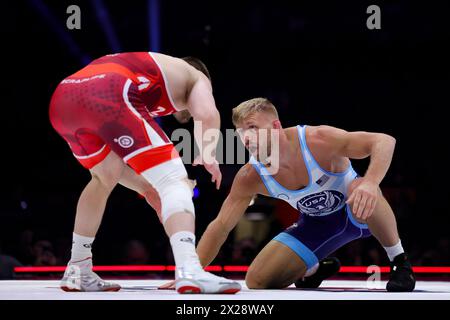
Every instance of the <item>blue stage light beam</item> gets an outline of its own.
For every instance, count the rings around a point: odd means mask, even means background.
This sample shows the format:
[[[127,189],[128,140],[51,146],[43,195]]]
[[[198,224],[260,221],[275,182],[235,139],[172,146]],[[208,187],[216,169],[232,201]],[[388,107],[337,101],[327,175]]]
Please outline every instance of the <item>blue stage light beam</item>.
[[[109,17],[109,13],[102,0],[93,0],[92,3],[97,17],[106,36],[107,41],[111,49],[115,53],[122,52],[121,46],[118,38]]]
[[[86,65],[92,61],[92,59],[89,55],[85,54],[74,40],[67,29],[65,22],[61,22],[54,16],[45,3],[41,0],[29,0],[32,5],[39,13],[49,25],[52,30],[56,33],[59,38],[65,45],[71,54],[76,57],[80,59],[80,62],[83,66]]]
[[[160,52],[161,48],[160,37],[160,4],[159,0],[148,0],[148,14],[149,32],[149,36],[150,50],[154,52]]]
[[[148,0],[147,11],[148,9],[148,21],[149,35],[150,51],[155,52],[160,52],[161,48],[160,47],[160,7],[159,0]],[[163,126],[163,120],[159,117],[155,119],[157,123],[161,126]]]

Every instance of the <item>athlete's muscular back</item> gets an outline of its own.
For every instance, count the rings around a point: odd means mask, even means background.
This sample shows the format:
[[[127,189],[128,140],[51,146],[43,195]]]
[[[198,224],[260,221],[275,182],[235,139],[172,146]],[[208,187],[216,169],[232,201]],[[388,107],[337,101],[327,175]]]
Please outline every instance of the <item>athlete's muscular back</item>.
[[[91,64],[87,66],[87,70],[95,65],[97,73],[110,72],[118,72],[130,78],[139,85],[139,91],[141,92],[143,101],[153,108],[155,97],[161,94],[148,89],[148,84],[152,85],[158,82],[157,87],[167,92],[170,100],[169,104],[168,109],[173,109],[170,104],[174,104],[176,111],[190,109],[190,97],[193,89],[198,82],[203,84],[202,90],[212,95],[212,89],[209,79],[201,72],[182,59],[159,53],[149,52],[126,52],[106,55],[95,60]],[[169,113],[159,111],[154,116],[165,115]],[[85,75],[86,71],[82,70],[81,71]],[[79,75],[79,72],[73,75]]]

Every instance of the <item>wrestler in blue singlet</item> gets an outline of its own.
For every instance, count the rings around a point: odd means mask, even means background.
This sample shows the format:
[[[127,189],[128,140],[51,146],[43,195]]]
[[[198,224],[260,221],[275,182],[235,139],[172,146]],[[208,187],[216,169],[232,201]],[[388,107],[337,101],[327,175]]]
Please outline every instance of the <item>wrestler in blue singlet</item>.
[[[343,172],[339,173],[331,173],[321,168],[314,158],[306,143],[305,132],[306,126],[297,126],[302,155],[309,175],[309,183],[306,187],[299,190],[289,190],[280,185],[268,172],[265,166],[252,157],[250,161],[260,176],[266,188],[272,197],[284,200],[301,213],[298,221],[276,236],[273,240],[281,242],[293,250],[305,263],[309,271],[319,263],[318,262],[349,242],[356,239],[367,237],[371,235],[367,225],[358,223],[353,217],[350,208],[346,203],[348,196],[347,192],[350,184],[358,175],[351,165]]]

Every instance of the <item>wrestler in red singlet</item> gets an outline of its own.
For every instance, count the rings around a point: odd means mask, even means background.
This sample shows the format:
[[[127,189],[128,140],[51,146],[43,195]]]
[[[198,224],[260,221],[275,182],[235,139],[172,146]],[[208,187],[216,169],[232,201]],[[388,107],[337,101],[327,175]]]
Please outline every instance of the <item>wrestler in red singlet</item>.
[[[171,142],[153,118],[168,115],[178,111],[172,99],[162,70],[149,52],[136,52],[107,55],[95,60],[79,71],[63,80],[58,86],[53,95],[50,106],[50,120],[55,129],[68,143],[74,155],[84,167],[90,169],[103,160],[112,149],[138,173],[178,155]]]

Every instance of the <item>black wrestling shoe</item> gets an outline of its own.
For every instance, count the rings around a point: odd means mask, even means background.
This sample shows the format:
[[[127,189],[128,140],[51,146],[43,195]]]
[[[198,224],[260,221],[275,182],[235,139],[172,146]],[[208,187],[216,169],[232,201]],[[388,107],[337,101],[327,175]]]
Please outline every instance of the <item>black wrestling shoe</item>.
[[[311,276],[300,279],[295,282],[295,286],[298,288],[318,288],[322,282],[324,280],[336,274],[339,270],[341,265],[339,260],[334,257],[329,258],[325,258],[319,262],[319,266],[316,272]]]
[[[414,290],[416,281],[412,268],[411,264],[408,259],[404,252],[401,254],[397,255],[391,263],[391,268],[390,273],[389,280],[386,286],[387,291],[392,292],[410,292]]]

